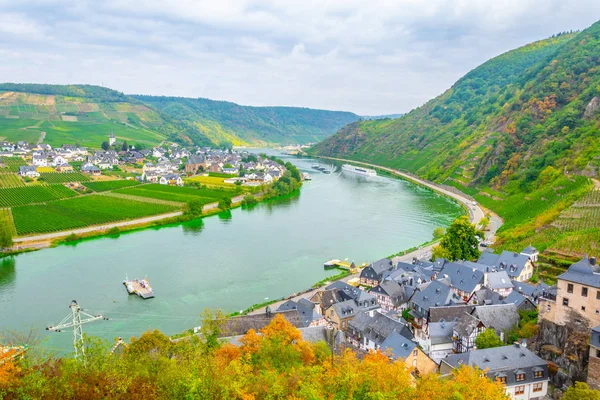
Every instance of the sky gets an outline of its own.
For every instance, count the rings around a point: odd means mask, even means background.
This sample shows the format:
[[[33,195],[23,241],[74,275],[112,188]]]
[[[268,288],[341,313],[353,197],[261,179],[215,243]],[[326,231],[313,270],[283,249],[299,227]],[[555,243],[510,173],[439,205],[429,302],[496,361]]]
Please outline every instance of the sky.
[[[504,52],[562,31],[583,29],[600,19],[600,1],[596,0],[423,0],[130,0],[0,0],[0,82],[18,82],[68,84],[81,83],[102,85],[126,93],[210,98],[248,105],[280,105],[351,111],[361,115],[377,115],[407,112],[446,90],[460,77],[483,62]]]

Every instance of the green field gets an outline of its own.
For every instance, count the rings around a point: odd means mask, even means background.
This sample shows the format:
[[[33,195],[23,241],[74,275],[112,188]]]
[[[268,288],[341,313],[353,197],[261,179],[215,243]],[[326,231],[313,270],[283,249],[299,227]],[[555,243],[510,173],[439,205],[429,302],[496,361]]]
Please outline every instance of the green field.
[[[80,182],[89,181],[90,179],[89,177],[83,174],[78,172],[55,173],[51,173],[42,172],[40,175],[39,180],[51,184],[57,183]]]
[[[42,185],[7,188],[0,188],[0,207],[8,207],[17,206],[34,203],[40,203],[53,200],[77,196],[77,193],[60,184],[54,185]]]
[[[90,195],[69,199],[50,202],[46,204],[15,207],[12,210],[15,225],[18,235],[22,235],[51,232],[72,229],[118,221],[128,220],[175,211],[176,207],[161,204],[147,203],[112,197],[96,195]]]
[[[101,181],[89,182],[85,183],[86,187],[97,192],[101,192],[139,185],[140,183],[134,180],[115,180],[111,181]]]
[[[11,213],[9,209],[0,209],[0,235],[6,235],[12,237],[14,237],[16,234],[15,228],[12,219]]]
[[[18,172],[20,166],[24,166],[28,164],[22,158],[18,157],[2,157],[2,164],[5,165],[5,168],[0,169],[0,171]]]
[[[149,184],[133,188],[128,188],[117,190],[114,193],[119,193],[136,196],[186,203],[187,202],[197,200],[207,203],[215,202],[225,198],[230,198],[239,193],[232,191],[222,191],[207,189],[200,189],[185,187],[179,187],[156,184]]]
[[[13,173],[4,173],[0,171],[0,188],[18,187],[25,186],[24,182],[17,174]]]

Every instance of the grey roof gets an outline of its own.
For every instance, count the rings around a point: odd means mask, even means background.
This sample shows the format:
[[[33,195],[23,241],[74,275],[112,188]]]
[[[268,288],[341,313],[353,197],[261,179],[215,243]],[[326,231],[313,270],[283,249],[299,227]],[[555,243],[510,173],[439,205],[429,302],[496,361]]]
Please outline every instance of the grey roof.
[[[558,276],[559,279],[594,287],[596,288],[600,288],[600,271],[598,266],[592,263],[587,256],[570,266],[566,272]]]
[[[359,333],[368,338],[375,343],[381,345],[385,339],[394,332],[405,336],[410,339],[414,337],[408,328],[405,320],[401,319],[395,319],[383,314],[376,312],[372,316],[367,312],[359,312],[355,318],[350,321],[348,325],[349,331],[355,334]]]
[[[458,290],[471,293],[476,289],[477,285],[482,284],[484,279],[484,275],[481,271],[456,263],[446,263],[440,272],[440,276],[447,275],[450,280],[452,286]]]
[[[374,293],[389,296],[395,306],[405,303],[409,300],[413,292],[411,289],[405,290],[405,287],[401,285],[395,281],[383,281],[377,286],[371,289],[368,293]]]
[[[393,269],[393,265],[391,260],[385,258],[372,263],[364,268],[361,272],[360,278],[364,278],[378,280],[382,279],[384,273]]]
[[[423,309],[426,313],[432,307],[444,306],[457,301],[456,296],[449,286],[439,281],[433,281],[423,290],[414,294],[411,299],[411,302]]]
[[[337,314],[340,318],[347,318],[356,316],[358,308],[354,300],[347,300],[342,302],[336,303],[332,306]]]
[[[277,308],[277,311],[284,311],[295,310],[298,312],[298,316],[301,322],[301,327],[308,327],[312,322],[323,318],[323,316],[314,311],[314,305],[308,301],[313,307],[308,306],[304,303],[296,302],[292,300],[288,300],[282,304]]]
[[[512,283],[513,283],[514,291],[518,292],[528,297],[535,299],[540,296],[542,292],[550,287],[550,286],[542,282],[536,286],[530,283],[513,280]]]
[[[506,270],[506,271],[510,277],[518,277],[529,260],[528,256],[514,252],[507,251],[505,250],[499,255],[487,252],[483,252],[479,258],[478,263],[488,265],[494,267],[499,271]]]
[[[431,344],[452,343],[452,336],[454,328],[457,322],[450,322],[442,321],[440,322],[430,322],[428,326],[429,326],[429,335]]]
[[[479,319],[468,313],[463,313],[463,314],[456,323],[454,329],[459,336],[467,337],[471,335],[473,331],[479,327],[483,323]]]
[[[539,254],[538,250],[534,247],[531,244],[521,251],[522,254],[530,255]]]
[[[472,314],[483,322],[486,327],[490,328],[494,328],[498,335],[502,332],[506,333],[518,324],[520,318],[518,312],[516,304],[498,304],[496,305],[484,305],[476,307]]]
[[[470,300],[475,300],[477,305],[484,305],[501,304],[501,301],[499,293],[495,292],[485,286],[484,288],[476,291],[473,295]]]
[[[453,322],[457,321],[465,313],[472,313],[476,306],[465,304],[458,304],[460,305],[455,305],[440,307],[434,307],[430,308],[429,313],[429,322]]]
[[[365,302],[375,303],[376,305],[376,300],[375,296],[359,288],[350,285],[341,281],[337,281],[326,287],[326,290],[330,290],[335,289],[339,291],[345,299],[352,299],[361,305]]]
[[[499,271],[497,272],[491,272],[487,274],[487,285],[493,289],[503,289],[512,288],[513,285],[506,271]]]
[[[407,358],[416,347],[416,343],[409,339],[399,334],[399,333],[394,332],[389,335],[381,345],[382,350],[391,352],[391,356],[394,358],[404,359]]]
[[[524,303],[529,302],[532,306],[535,307],[535,304],[530,301],[532,300],[530,300],[522,294],[518,292],[513,290],[508,296],[504,298],[503,303],[506,304],[515,304],[519,309]]]
[[[474,268],[484,273],[487,273],[492,271],[492,267],[488,265],[470,261],[457,261],[456,263],[465,265],[466,266],[472,268]]]
[[[449,365],[454,368],[464,365],[476,366],[483,370],[487,370],[486,375],[493,379],[501,374],[506,377],[506,383],[508,386],[538,381],[544,381],[548,379],[547,362],[536,355],[528,349],[517,345],[509,345],[500,347],[485,349],[474,350],[464,353],[450,355],[441,361]],[[525,373],[525,380],[520,382],[516,382],[516,373]],[[535,378],[534,371],[542,371],[543,376],[539,378]]]

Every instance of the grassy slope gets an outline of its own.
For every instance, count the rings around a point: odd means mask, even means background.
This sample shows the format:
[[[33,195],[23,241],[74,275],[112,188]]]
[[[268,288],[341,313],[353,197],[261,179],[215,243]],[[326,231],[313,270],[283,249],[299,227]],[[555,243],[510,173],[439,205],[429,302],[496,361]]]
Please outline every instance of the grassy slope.
[[[599,113],[583,118],[586,107],[594,96],[600,96],[600,22],[580,33],[563,35],[534,43],[494,58],[467,74],[445,93],[399,119],[359,122],[343,128],[339,133],[319,144],[313,149],[314,153],[364,160],[411,171],[429,179],[459,187],[505,218],[507,222],[501,231],[501,246],[519,246],[525,237],[543,229],[577,198],[589,191],[591,184],[583,175],[598,169],[600,157]],[[536,243],[542,248],[551,247],[555,243]]]
[[[236,145],[249,144],[253,145],[306,143],[319,141],[332,134],[345,125],[359,119],[354,113],[291,107],[258,107],[242,106],[235,103],[198,98],[199,99],[171,97],[139,96],[131,96],[136,99],[148,104],[173,118],[192,126],[214,141],[227,141]]]

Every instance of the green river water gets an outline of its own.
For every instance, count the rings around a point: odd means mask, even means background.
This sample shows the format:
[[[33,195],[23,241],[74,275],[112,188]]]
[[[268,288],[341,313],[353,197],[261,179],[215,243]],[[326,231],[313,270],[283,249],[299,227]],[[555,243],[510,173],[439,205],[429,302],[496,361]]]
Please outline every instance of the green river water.
[[[117,238],[100,238],[0,259],[0,329],[26,330],[32,327],[46,334],[48,347],[62,352],[71,350],[72,331],[57,333],[43,331],[46,326],[56,324],[70,312],[68,305],[73,298],[85,309],[105,315],[109,321],[98,321],[84,326],[85,333],[113,341],[116,336],[130,337],[155,328],[170,335],[199,324],[199,316],[204,308],[221,308],[229,313],[268,299],[279,298],[308,288],[314,283],[337,272],[323,270],[323,263],[330,258],[350,259],[359,262],[372,261],[430,240],[435,227],[449,225],[463,210],[454,202],[431,191],[406,181],[384,177],[368,178],[341,171],[338,164],[334,173],[327,175],[311,169],[314,160],[282,156],[313,176],[313,181],[305,183],[298,196],[261,203],[251,209],[238,208],[226,213],[172,226],[148,229],[121,235]],[[148,277],[154,289],[156,298],[146,300],[127,294],[122,284],[126,274],[130,277]]]

